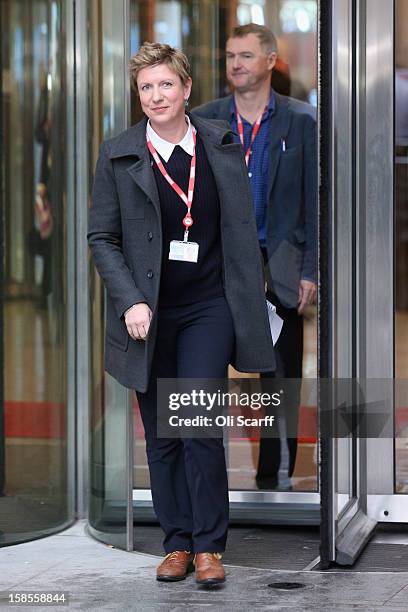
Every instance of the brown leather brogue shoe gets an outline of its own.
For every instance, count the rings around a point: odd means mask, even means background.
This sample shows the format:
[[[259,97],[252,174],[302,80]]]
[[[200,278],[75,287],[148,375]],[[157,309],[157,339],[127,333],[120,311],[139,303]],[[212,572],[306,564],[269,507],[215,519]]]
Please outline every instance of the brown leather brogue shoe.
[[[186,578],[187,573],[193,571],[194,568],[192,563],[194,555],[188,551],[174,551],[166,555],[164,559],[157,568],[156,575],[157,580],[169,582],[182,580]]]
[[[196,553],[194,562],[196,573],[196,583],[204,585],[216,585],[225,582],[225,574],[223,566],[221,562],[222,555],[219,553]]]

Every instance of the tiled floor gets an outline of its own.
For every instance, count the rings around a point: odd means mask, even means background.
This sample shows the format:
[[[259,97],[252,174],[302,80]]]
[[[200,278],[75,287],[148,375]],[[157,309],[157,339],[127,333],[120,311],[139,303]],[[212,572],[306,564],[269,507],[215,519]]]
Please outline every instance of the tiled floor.
[[[227,580],[225,585],[211,591],[195,585],[193,574],[180,583],[158,583],[154,578],[159,558],[152,555],[125,552],[97,542],[85,533],[84,522],[80,522],[58,535],[3,549],[1,553],[0,592],[0,606],[8,610],[15,609],[9,602],[10,593],[66,593],[69,600],[68,607],[41,606],[37,609],[51,610],[72,609],[85,610],[146,611],[213,610],[217,612],[247,612],[251,609],[261,610],[330,611],[342,612],[347,610],[407,612],[408,606],[408,573],[375,573],[349,572],[283,571],[226,565]],[[289,587],[288,583],[298,583],[301,588],[281,590],[279,586]],[[18,606],[18,610],[32,610],[33,606]]]

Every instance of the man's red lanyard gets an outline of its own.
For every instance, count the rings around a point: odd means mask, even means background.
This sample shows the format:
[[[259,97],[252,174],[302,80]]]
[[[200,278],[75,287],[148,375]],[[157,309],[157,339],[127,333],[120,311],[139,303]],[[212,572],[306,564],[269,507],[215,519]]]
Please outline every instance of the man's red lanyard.
[[[147,145],[152,156],[160,171],[163,176],[185,204],[187,207],[187,212],[182,221],[185,229],[184,236],[184,242],[187,242],[189,229],[193,224],[193,219],[191,215],[191,211],[194,192],[195,182],[196,156],[196,130],[194,126],[191,126],[194,144],[192,160],[191,160],[189,181],[188,188],[188,192],[187,196],[180,187],[171,177],[168,173],[151,141],[151,140],[146,130],[146,135]]]
[[[253,127],[251,134],[250,143],[248,149],[245,154],[245,162],[248,167],[250,156],[252,152],[252,146],[255,139],[259,130],[263,115],[266,112],[267,108],[266,106],[264,110],[257,119]],[[240,115],[237,109],[236,110],[237,121],[239,137],[243,148],[244,148],[244,130],[242,120]]]

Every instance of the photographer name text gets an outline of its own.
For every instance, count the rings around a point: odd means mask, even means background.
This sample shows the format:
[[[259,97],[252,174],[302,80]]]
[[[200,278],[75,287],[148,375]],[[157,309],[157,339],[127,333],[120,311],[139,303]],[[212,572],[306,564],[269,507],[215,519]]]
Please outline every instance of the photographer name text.
[[[177,415],[173,415],[169,417],[169,425],[173,427],[233,427],[237,426],[252,427],[272,427],[275,419],[276,418],[272,415],[257,418],[255,417],[247,417],[240,415],[237,416],[233,415],[219,415],[215,418],[202,415],[198,415],[194,417],[180,417]]]

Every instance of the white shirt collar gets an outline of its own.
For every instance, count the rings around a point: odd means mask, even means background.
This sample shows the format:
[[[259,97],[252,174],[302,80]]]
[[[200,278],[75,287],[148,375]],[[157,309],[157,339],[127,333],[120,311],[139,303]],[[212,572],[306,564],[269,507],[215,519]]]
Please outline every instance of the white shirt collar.
[[[191,156],[193,155],[194,147],[194,143],[191,125],[188,115],[185,115],[188,125],[188,129],[182,140],[175,144],[162,139],[154,130],[151,125],[149,119],[148,121],[146,129],[150,139],[155,149],[166,162],[168,161],[174,149],[177,145],[181,147]]]

